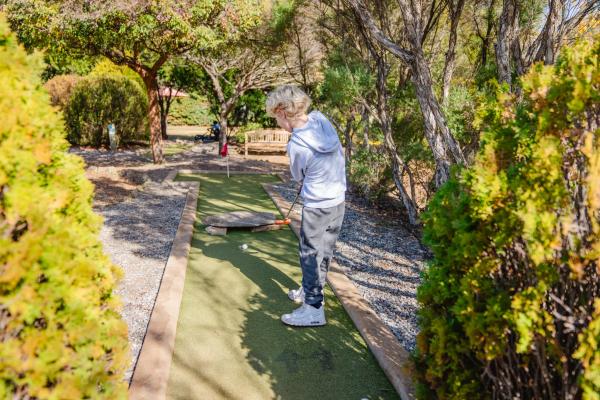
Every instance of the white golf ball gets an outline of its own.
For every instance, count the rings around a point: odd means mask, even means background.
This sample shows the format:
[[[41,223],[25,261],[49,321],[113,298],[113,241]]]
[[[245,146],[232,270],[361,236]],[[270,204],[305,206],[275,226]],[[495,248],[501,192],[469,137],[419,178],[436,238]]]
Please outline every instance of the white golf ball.
[[[248,246],[248,245],[244,243],[244,245],[243,243],[240,247],[240,249],[244,250],[247,250]]]

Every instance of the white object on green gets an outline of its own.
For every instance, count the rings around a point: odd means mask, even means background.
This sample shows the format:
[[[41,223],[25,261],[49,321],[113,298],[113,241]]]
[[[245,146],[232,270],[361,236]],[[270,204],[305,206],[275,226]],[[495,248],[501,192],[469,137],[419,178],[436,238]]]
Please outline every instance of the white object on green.
[[[116,129],[114,124],[112,123],[108,125],[108,132],[110,147],[111,151],[116,151],[117,145]]]

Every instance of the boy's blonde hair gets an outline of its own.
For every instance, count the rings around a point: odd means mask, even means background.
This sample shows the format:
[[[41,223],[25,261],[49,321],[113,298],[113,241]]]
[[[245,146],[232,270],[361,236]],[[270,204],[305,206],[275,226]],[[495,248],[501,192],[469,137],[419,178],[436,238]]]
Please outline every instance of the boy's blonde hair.
[[[266,111],[269,116],[274,117],[277,112],[284,111],[287,118],[293,119],[306,113],[311,103],[311,99],[309,97],[303,90],[296,86],[290,85],[284,85],[277,88],[270,93],[269,94],[266,101]]]

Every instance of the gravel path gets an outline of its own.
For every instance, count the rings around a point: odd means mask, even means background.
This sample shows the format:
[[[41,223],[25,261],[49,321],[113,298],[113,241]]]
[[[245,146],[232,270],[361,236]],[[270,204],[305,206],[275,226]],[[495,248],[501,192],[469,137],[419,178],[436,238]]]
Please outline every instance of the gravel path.
[[[132,364],[125,378],[129,379],[138,356],[166,263],[185,202],[187,189],[176,183],[160,184],[171,169],[212,169],[225,167],[224,161],[215,155],[214,145],[198,145],[187,151],[171,157],[163,165],[154,165],[138,151],[122,151],[115,154],[104,151],[71,149],[86,160],[88,173],[97,185],[97,190],[116,195],[116,188],[109,177],[125,183],[122,189],[135,188],[107,203],[96,206],[96,210],[106,218],[100,237],[107,252],[115,263],[124,269],[124,277],[117,291],[124,303],[123,315],[129,327],[129,336],[132,352]],[[405,229],[397,216],[365,205],[361,200],[348,194],[344,224],[337,245],[336,260],[379,316],[407,350],[413,351],[418,330],[416,318],[417,307],[416,292],[427,254],[415,236]],[[250,170],[260,172],[287,172],[287,165],[247,159],[234,154],[230,159],[230,170]],[[291,202],[296,192],[294,183],[276,184],[276,189]],[[294,212],[299,213],[301,208],[298,204]]]
[[[393,332],[405,349],[412,351],[415,347],[418,330],[416,315],[418,306],[416,298],[416,292],[427,254],[417,239],[398,222],[383,215],[377,210],[370,209],[351,195],[347,195],[346,211],[343,226],[337,243],[335,257],[337,262],[382,320]],[[275,189],[288,200],[292,201],[296,192],[294,183],[275,185]],[[301,206],[297,205],[292,212],[301,213]]]
[[[187,188],[180,184],[159,184],[151,182],[146,184],[128,201],[95,209],[105,218],[100,237],[106,251],[114,263],[122,267],[125,274],[116,292],[122,299],[124,305],[122,314],[129,327],[129,338],[132,354],[132,362],[125,378],[130,380],[135,362],[138,357],[163,274],[164,269],[185,203]]]

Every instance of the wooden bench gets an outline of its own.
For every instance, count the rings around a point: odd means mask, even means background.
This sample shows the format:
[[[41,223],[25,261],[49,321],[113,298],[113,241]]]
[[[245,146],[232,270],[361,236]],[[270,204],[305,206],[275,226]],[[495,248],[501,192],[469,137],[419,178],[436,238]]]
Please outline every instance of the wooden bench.
[[[244,156],[247,157],[249,149],[258,149],[264,151],[286,151],[288,141],[289,141],[292,134],[284,130],[270,129],[262,129],[260,130],[245,132]]]

